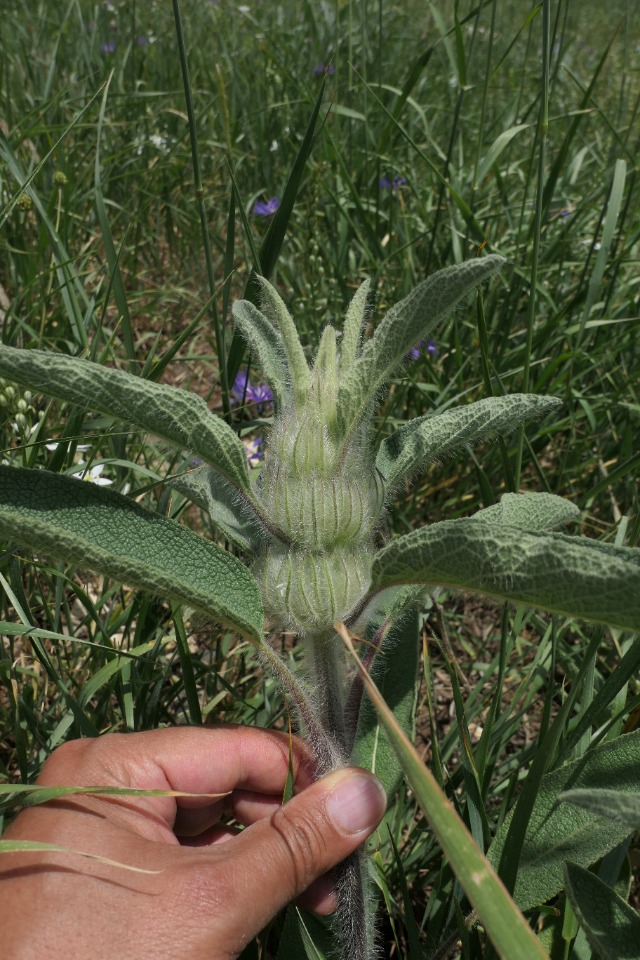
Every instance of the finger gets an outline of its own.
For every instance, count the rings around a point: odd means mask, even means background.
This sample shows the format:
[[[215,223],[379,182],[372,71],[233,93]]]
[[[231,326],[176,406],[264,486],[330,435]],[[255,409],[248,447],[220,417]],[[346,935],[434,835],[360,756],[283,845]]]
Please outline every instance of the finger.
[[[134,735],[117,734],[71,742],[56,750],[48,760],[38,781],[42,785],[108,785],[178,791],[197,794],[226,794],[238,787],[260,793],[278,795],[282,792],[289,768],[290,754],[297,788],[302,788],[313,780],[313,768],[308,749],[302,741],[281,732],[229,725],[209,728],[181,727],[142,732]],[[177,807],[175,798],[129,798],[122,805],[161,816],[169,827],[173,828]],[[179,797],[180,808],[211,807],[211,796]]]
[[[239,828],[231,826],[222,825],[218,825],[207,830],[196,836],[181,837],[180,842],[181,846],[194,848],[214,846],[236,838],[239,832]]]
[[[174,833],[180,837],[194,837],[214,826],[223,814],[231,815],[240,825],[247,826],[274,813],[282,803],[282,790],[278,795],[262,794],[244,790],[237,790],[216,803],[192,809],[178,808],[174,825]]]
[[[357,769],[342,769],[320,780],[292,799],[269,817],[258,821],[246,829],[235,839],[221,848],[220,854],[228,853],[225,869],[231,886],[245,905],[242,919],[243,931],[250,939],[286,904],[300,895],[315,881],[355,850],[375,828],[384,814],[386,799],[382,786],[377,779],[366,771]],[[238,919],[229,916],[229,936],[235,941],[241,932],[231,927]]]
[[[335,873],[333,870],[314,881],[306,891],[297,898],[296,903],[305,910],[322,915],[327,915],[337,910],[338,902]]]
[[[337,907],[336,881],[333,870],[313,882],[310,886],[296,901],[303,909],[323,915],[333,912]],[[241,828],[230,826],[216,825],[196,835],[181,836],[180,840],[181,846],[193,848],[213,847],[238,837]],[[275,812],[279,805],[273,804],[271,812]],[[263,819],[264,814],[258,818]]]

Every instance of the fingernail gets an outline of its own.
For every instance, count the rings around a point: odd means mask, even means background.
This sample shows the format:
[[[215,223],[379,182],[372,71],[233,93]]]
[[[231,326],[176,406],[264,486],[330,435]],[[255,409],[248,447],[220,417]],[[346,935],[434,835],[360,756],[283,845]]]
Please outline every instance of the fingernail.
[[[327,803],[327,812],[335,828],[344,835],[352,835],[364,832],[371,833],[381,820],[386,808],[386,797],[383,786],[374,776],[361,773],[354,773],[342,778],[329,796]]]

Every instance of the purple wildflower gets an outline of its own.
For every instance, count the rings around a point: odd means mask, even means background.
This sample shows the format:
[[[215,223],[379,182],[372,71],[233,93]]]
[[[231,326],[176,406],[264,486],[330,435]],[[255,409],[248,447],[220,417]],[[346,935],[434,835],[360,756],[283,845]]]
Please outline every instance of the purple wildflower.
[[[267,384],[260,384],[256,386],[249,386],[247,390],[247,398],[249,402],[254,402],[258,404],[258,409],[261,410],[264,404],[273,402],[273,393]]]
[[[314,69],[314,73],[316,76],[329,75],[334,75],[336,72],[336,68],[331,64],[326,65],[323,63],[319,63]]]
[[[420,340],[405,356],[404,361],[406,364],[416,362],[420,357],[424,349],[431,358],[437,357],[439,349],[436,343],[431,339],[428,341]]]
[[[247,462],[249,466],[253,468],[257,467],[264,458],[264,454],[261,448],[263,439],[262,436],[258,436],[252,439],[246,438],[242,441],[245,447]]]
[[[249,379],[248,370],[244,369],[238,372],[231,390],[232,395],[235,403],[257,403],[259,412],[261,412],[264,404],[273,402],[273,395],[271,390],[267,385],[261,384],[254,386],[250,383]]]
[[[244,369],[239,371],[231,388],[231,393],[236,403],[242,403],[246,398],[246,393],[249,387],[248,370]]]
[[[114,54],[116,47],[116,42],[112,40],[107,42],[103,42],[101,45],[101,52],[104,54]]]
[[[269,217],[276,213],[280,205],[280,201],[278,197],[273,197],[266,202],[258,201],[254,204],[253,212],[256,216]]]
[[[380,178],[379,183],[380,188],[385,189],[390,189],[394,191],[406,185],[406,177],[394,174],[393,178],[385,177]]]
[[[149,40],[147,36],[141,35],[136,37],[136,44],[141,47],[146,46],[149,42]]]

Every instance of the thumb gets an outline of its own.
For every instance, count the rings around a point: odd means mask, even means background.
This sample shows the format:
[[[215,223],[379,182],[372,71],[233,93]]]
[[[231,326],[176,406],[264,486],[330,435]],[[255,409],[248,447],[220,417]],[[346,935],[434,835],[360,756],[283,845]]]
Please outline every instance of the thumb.
[[[347,857],[370,835],[383,817],[386,807],[386,796],[381,783],[369,772],[356,768],[342,768],[313,784],[267,817],[251,825],[228,846],[233,848],[233,858],[228,864],[232,881],[244,895],[243,931],[251,937],[258,933],[284,906],[305,891],[311,883]]]

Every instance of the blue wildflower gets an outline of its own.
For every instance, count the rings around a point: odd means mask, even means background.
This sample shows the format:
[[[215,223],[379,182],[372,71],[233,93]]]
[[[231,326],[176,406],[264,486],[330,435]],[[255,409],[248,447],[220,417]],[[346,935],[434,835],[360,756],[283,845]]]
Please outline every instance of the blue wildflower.
[[[246,438],[242,441],[246,451],[246,456],[248,465],[253,468],[257,467],[264,458],[264,454],[261,448],[263,440],[263,436],[258,436],[252,439]]]
[[[314,73],[316,76],[329,75],[334,75],[336,72],[336,68],[331,64],[326,65],[323,63],[319,63],[314,69]]]
[[[394,174],[393,178],[385,177],[380,178],[379,183],[380,188],[385,189],[390,189],[394,191],[407,184],[406,177]]]
[[[116,42],[112,40],[113,41],[103,42],[101,45],[101,52],[104,54],[114,54],[116,47]]]
[[[253,209],[253,213],[257,216],[268,217],[273,215],[278,209],[280,205],[280,201],[278,197],[273,197],[266,202],[260,201],[256,202]]]
[[[417,361],[420,357],[423,350],[431,357],[434,358],[438,355],[439,349],[436,343],[431,339],[427,341],[421,340],[405,355],[404,360],[405,363],[412,363]]]
[[[261,384],[254,386],[250,383],[248,370],[243,369],[238,372],[231,390],[234,403],[257,403],[259,412],[261,412],[264,404],[273,402],[273,395],[271,390],[267,385]]]

